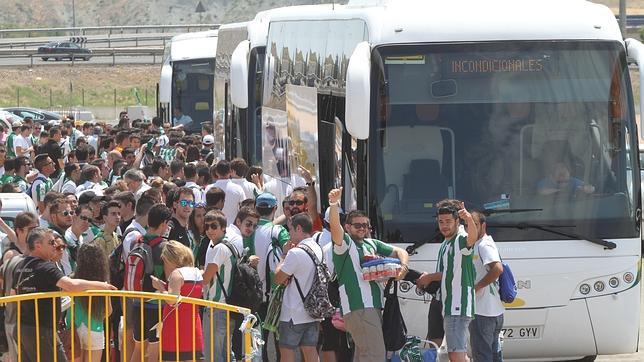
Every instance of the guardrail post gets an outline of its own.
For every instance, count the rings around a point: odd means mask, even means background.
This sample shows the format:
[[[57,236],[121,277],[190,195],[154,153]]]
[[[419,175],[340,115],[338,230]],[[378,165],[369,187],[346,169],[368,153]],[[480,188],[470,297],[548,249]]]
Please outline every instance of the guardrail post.
[[[153,59],[153,60],[152,64],[156,64],[156,57],[155,53],[152,53]]]
[[[28,56],[30,57],[30,68],[33,68],[34,64],[33,55]]]
[[[112,57],[113,59],[112,66],[115,66],[115,52],[112,52]]]
[[[75,58],[74,54],[71,54],[70,52],[71,63],[71,67],[73,67],[75,62]]]

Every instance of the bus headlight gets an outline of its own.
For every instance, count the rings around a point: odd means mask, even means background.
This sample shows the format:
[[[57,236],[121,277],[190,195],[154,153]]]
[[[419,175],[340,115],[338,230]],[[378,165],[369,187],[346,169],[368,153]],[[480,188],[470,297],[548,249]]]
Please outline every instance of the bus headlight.
[[[603,281],[597,281],[594,283],[594,287],[595,291],[600,292],[604,291],[605,285]]]
[[[632,283],[634,279],[634,277],[633,273],[629,272],[625,272],[623,276],[623,280],[627,283]]]
[[[615,288],[619,286],[619,279],[617,277],[614,277],[610,278],[608,283],[610,287]]]
[[[579,288],[579,292],[584,295],[586,295],[590,293],[591,289],[590,285],[586,284],[582,284]]]

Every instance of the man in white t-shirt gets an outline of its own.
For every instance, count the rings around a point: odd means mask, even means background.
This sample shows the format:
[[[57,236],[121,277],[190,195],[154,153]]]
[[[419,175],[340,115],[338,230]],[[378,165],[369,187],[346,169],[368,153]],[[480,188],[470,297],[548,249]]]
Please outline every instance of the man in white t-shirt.
[[[294,361],[297,349],[301,350],[305,361],[313,361],[318,360],[317,345],[320,325],[320,321],[311,317],[304,307],[304,299],[312,287],[316,270],[315,265],[323,259],[323,253],[321,248],[311,236],[313,229],[313,224],[309,214],[299,213],[292,218],[292,228],[290,232],[291,240],[283,247],[286,254],[284,261],[278,265],[275,277],[276,284],[287,284],[283,298],[279,326],[279,345],[281,357],[281,361],[289,362]]]
[[[231,172],[231,178],[237,185],[241,186],[244,191],[246,199],[255,199],[256,195],[260,193],[260,191],[256,185],[249,181],[245,178],[250,168],[244,159],[240,158],[235,158],[230,162]]]
[[[470,341],[472,352],[472,356],[475,361],[490,362],[498,362],[502,361],[501,353],[498,342],[500,332],[503,326],[503,315],[505,310],[499,296],[498,279],[503,270],[499,253],[493,238],[486,233],[486,216],[480,212],[476,211],[472,213],[472,218],[478,229],[478,239],[475,244],[473,262],[476,274],[475,281],[476,308],[475,317],[469,325]]]
[[[31,139],[32,127],[26,124],[21,126],[20,136],[19,134],[15,139],[13,144],[15,156],[30,156],[30,153],[33,152],[32,142]]]
[[[230,163],[225,160],[220,160],[215,167],[215,172],[218,179],[216,182],[206,187],[205,192],[207,193],[210,188],[214,187],[218,187],[224,191],[226,195],[222,212],[225,214],[229,224],[233,224],[238,213],[240,204],[246,198],[245,193],[241,186],[237,185],[230,179],[231,171]]]

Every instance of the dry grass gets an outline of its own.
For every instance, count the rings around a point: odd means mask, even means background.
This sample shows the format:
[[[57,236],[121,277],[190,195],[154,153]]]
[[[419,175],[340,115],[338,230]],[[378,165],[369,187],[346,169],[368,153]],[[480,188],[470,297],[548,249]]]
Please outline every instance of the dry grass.
[[[21,106],[30,106],[42,108],[53,106],[61,106],[66,107],[84,105],[89,107],[94,106],[114,106],[114,96],[116,92],[116,106],[125,106],[137,103],[134,89],[138,90],[142,103],[151,106],[155,104],[155,91],[159,76],[160,69],[159,65],[143,66],[98,66],[84,65],[71,67],[61,66],[39,66],[29,70],[22,68],[3,68],[0,86],[0,107],[17,105],[19,96],[19,102]],[[148,97],[146,104],[145,100],[146,89]]]

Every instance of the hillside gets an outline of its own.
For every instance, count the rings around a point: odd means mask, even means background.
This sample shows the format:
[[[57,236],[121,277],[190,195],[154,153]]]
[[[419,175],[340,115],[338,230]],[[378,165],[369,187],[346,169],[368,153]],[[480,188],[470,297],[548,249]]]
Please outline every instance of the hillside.
[[[200,0],[207,11],[201,14],[195,12],[199,0],[2,0],[2,11],[0,11],[0,28],[66,27],[72,25],[72,2],[75,9],[77,26],[126,25],[208,23],[224,23],[249,20],[259,11],[277,7],[304,4],[329,3],[334,0]],[[627,0],[628,14],[644,14],[644,0]],[[617,13],[620,0],[599,0],[595,2],[607,5]],[[346,3],[348,0],[335,0],[336,3]]]
[[[276,7],[305,4],[314,4],[332,1],[316,0],[201,0],[206,12],[201,14],[195,13],[199,0],[2,0],[2,11],[0,11],[0,27],[9,28],[67,27],[72,25],[72,3],[75,4],[76,26],[127,25],[165,24],[216,23],[223,23],[248,20],[252,19],[256,12]]]

